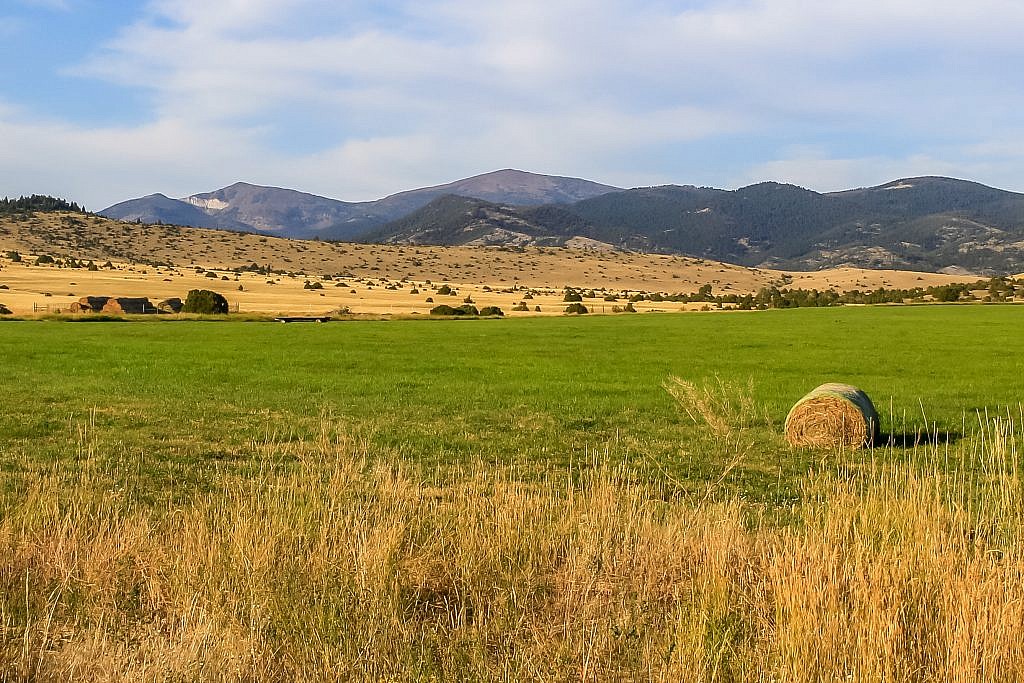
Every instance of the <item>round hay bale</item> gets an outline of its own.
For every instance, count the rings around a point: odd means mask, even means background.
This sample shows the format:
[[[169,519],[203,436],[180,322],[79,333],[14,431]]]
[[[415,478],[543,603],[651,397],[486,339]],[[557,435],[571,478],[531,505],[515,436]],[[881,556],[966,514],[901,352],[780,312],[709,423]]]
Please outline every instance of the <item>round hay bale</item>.
[[[869,397],[858,388],[847,384],[829,383],[817,387],[798,401],[788,413],[785,424],[785,437],[792,446],[826,448],[844,447],[859,448],[873,444],[879,438],[879,416]]]

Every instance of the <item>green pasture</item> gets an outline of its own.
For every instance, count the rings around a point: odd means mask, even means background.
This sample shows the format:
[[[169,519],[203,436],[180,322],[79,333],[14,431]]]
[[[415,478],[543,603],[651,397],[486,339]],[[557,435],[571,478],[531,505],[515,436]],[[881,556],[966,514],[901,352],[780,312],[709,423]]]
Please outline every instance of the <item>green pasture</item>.
[[[351,321],[317,325],[244,322],[126,322],[76,323],[13,321],[0,323],[0,473],[6,493],[18,492],[36,471],[52,466],[99,461],[113,485],[132,485],[142,500],[177,498],[216,484],[217,477],[255,474],[269,465],[261,459],[269,444],[298,444],[319,438],[344,439],[374,456],[417,463],[426,472],[481,462],[506,464],[532,477],[606,460],[626,464],[640,476],[666,477],[683,488],[698,491],[711,480],[758,498],[788,500],[794,478],[825,463],[822,453],[790,449],[781,438],[782,423],[790,406],[807,391],[825,381],[849,382],[862,388],[876,401],[885,432],[908,445],[917,431],[938,431],[953,444],[977,429],[978,415],[1019,414],[1024,390],[1024,306],[931,305],[914,307],[854,307],[735,313],[651,314],[496,320]],[[715,437],[701,421],[692,421],[663,386],[670,375],[711,387],[726,386],[726,395],[750,393],[758,413],[746,420],[742,446]],[[877,453],[875,457],[903,457],[904,448]]]

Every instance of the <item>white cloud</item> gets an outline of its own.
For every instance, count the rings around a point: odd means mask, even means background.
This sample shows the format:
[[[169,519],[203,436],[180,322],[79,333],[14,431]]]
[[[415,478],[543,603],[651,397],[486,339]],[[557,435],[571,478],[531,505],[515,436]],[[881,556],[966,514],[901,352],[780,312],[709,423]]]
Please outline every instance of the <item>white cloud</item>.
[[[514,3],[471,0],[348,0],[337,4],[308,0],[155,0],[143,15],[69,73],[119,84],[146,94],[151,106],[148,125],[93,129],[64,122],[32,123],[33,117],[0,112],[0,131],[39,137],[44,148],[52,138],[110,175],[101,192],[92,173],[79,173],[82,198],[118,198],[156,190],[185,193],[238,179],[286,185],[348,199],[362,199],[504,166],[586,176],[623,185],[667,181],[704,183],[707,178],[779,179],[824,189],[884,181],[894,174],[979,172],[991,178],[1021,165],[1024,149],[1009,154],[978,131],[1011,129],[1024,105],[1024,93],[1005,76],[1024,64],[1024,49],[1015,36],[1024,20],[1024,4],[1006,0],[835,0],[817,4],[796,0],[716,0],[695,5],[667,0],[522,0]],[[722,161],[706,153],[693,162],[677,150],[720,141]],[[623,177],[622,160],[633,151],[637,178]],[[17,150],[32,151],[17,144],[0,155],[14,163]],[[790,148],[795,143],[819,145],[815,153]],[[303,137],[302,151],[289,148],[288,139]],[[319,146],[305,138],[322,134]]]

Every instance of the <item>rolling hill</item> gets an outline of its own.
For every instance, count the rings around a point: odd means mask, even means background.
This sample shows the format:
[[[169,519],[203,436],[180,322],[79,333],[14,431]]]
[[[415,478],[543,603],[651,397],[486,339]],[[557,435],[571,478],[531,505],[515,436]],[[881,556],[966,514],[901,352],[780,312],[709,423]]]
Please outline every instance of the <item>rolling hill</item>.
[[[824,194],[790,185],[766,182],[732,191],[684,186],[641,188],[609,193],[563,206],[519,207],[466,203],[462,206],[448,197],[365,235],[367,241],[433,244],[501,243],[528,244],[560,244],[574,237],[584,237],[624,249],[657,253],[680,253],[744,265],[806,270],[845,266],[940,271],[946,269],[994,274],[1019,272],[1024,265],[1024,195],[948,178],[927,177],[898,180],[876,187]]]

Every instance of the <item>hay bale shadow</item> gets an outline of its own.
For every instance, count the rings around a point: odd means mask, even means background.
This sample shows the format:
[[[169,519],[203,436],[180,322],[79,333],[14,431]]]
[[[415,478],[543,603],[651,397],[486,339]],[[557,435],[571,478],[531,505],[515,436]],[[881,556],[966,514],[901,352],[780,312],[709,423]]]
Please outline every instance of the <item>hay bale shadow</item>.
[[[912,448],[921,446],[953,444],[963,438],[964,434],[954,431],[939,432],[917,431],[916,432],[894,433],[882,433],[877,443],[880,445],[898,448]]]

